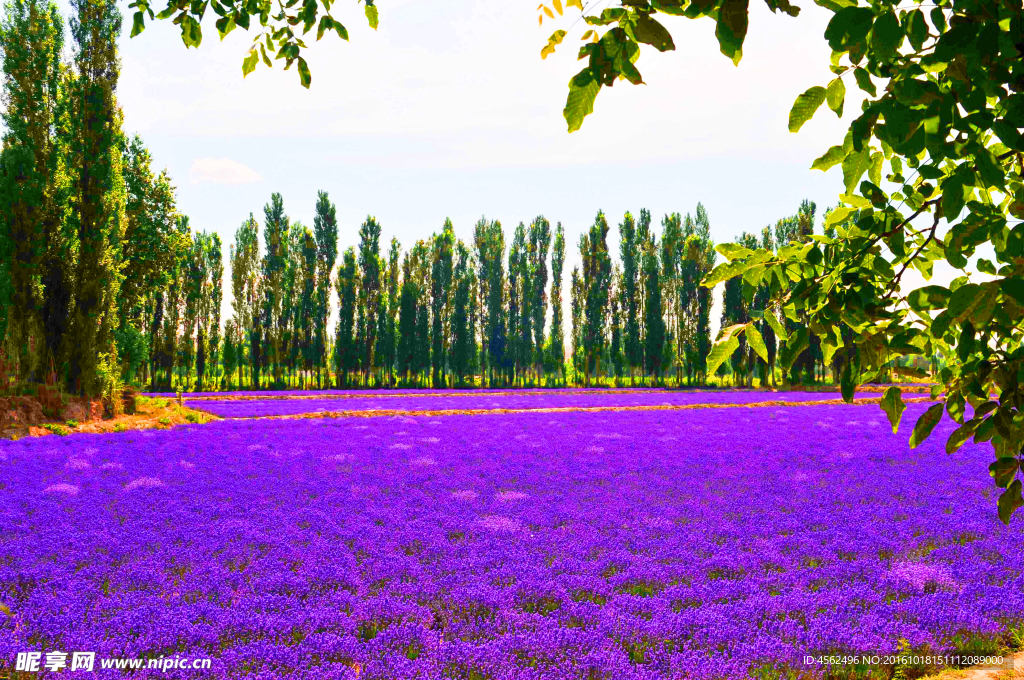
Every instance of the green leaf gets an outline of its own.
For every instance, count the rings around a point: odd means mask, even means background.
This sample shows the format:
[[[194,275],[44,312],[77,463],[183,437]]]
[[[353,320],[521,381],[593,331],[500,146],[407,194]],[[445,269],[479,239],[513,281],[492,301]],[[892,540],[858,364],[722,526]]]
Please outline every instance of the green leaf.
[[[145,30],[145,24],[144,13],[141,11],[137,11],[133,17],[133,26],[130,35],[132,39]]]
[[[868,170],[869,181],[878,187],[881,183],[881,175],[884,158],[883,154],[880,152],[876,152],[870,156],[870,162]]]
[[[891,11],[886,11],[876,18],[873,25],[871,35],[871,45],[880,58],[884,59],[894,56],[904,37],[903,30],[895,14]]]
[[[1005,190],[1005,174],[1002,169],[1000,163],[989,149],[983,148],[977,151],[974,155],[978,173],[987,186],[1001,190]]]
[[[954,430],[948,439],[945,448],[947,453],[952,454],[961,448],[965,442],[973,436],[979,423],[978,421],[971,420]]]
[[[837,11],[829,22],[824,35],[833,51],[847,52],[854,48],[860,48],[871,29],[874,18],[874,11],[868,7],[848,7]],[[857,51],[863,52],[863,48]]]
[[[259,58],[256,50],[253,48],[243,60],[242,70],[243,72],[243,78],[254,71]]]
[[[732,60],[734,65],[738,65],[742,57],[742,47],[748,27],[748,0],[724,0],[718,11],[716,33],[721,52]]]
[[[1014,512],[1024,505],[1024,498],[1022,498],[1022,485],[1021,480],[1016,480],[1000,497],[998,504],[998,510],[1000,519],[1008,526],[1011,518]]]
[[[541,51],[541,58],[544,59],[549,55],[554,53],[556,46],[560,44],[566,35],[566,31],[562,30],[557,30],[548,38],[548,43]]]
[[[200,25],[198,21],[190,15],[184,15],[180,24],[182,40],[186,47],[194,47],[198,49],[201,44],[202,37],[202,33]]]
[[[981,286],[977,284],[964,284],[952,294],[948,307],[948,311],[952,318],[952,323],[958,323],[969,316],[974,309],[981,300],[984,292]]]
[[[788,337],[786,330],[773,311],[769,310],[765,310],[764,314],[764,318],[772,329],[777,337],[779,342],[786,342]]]
[[[326,14],[322,16],[318,25],[317,36],[317,42],[321,39],[324,33],[332,26],[333,20],[329,15]]]
[[[791,110],[789,116],[789,122],[788,127],[790,132],[795,133],[811,118],[827,97],[827,92],[825,88],[820,86],[815,86],[810,88],[805,92],[797,97]]]
[[[593,112],[593,105],[601,86],[599,82],[593,76],[588,66],[571,79],[569,83],[569,93],[563,115],[568,124],[568,132],[574,132],[580,128],[585,117]]]
[[[873,97],[877,96],[877,90],[871,79],[870,74],[864,69],[858,67],[854,73],[855,79],[860,89]]]
[[[1002,457],[989,466],[989,471],[997,486],[1001,488],[1007,488],[1013,480],[1020,466],[1019,461],[1014,457]]]
[[[821,345],[824,365],[831,365],[833,356],[838,349],[844,346],[838,327],[828,329],[831,331],[834,330],[835,334],[831,332],[820,335]]]
[[[932,320],[930,330],[933,336],[937,338],[942,338],[948,331],[952,321],[952,317],[948,309],[939,314]]]
[[[813,162],[811,169],[817,169],[825,171],[842,162],[846,156],[846,152],[842,146],[837,145],[832,147],[824,154]]]
[[[800,327],[788,338],[782,350],[779,354],[779,362],[785,371],[789,371],[801,353],[809,347],[809,337],[807,327]]]
[[[234,19],[231,17],[224,17],[214,22],[222,41],[236,26]]]
[[[732,261],[738,259],[750,257],[754,251],[739,244],[727,242],[715,245],[715,251]]]
[[[828,85],[826,97],[829,108],[835,112],[838,117],[842,117],[843,108],[846,92],[846,87],[841,77],[837,77]]]
[[[954,421],[962,425],[964,421],[966,402],[964,397],[958,392],[954,391],[946,398],[946,408],[947,412]]]
[[[865,147],[862,151],[849,153],[842,163],[844,178],[844,183],[847,194],[852,194],[854,189],[862,176],[867,171],[869,162],[868,149]]]
[[[915,425],[910,441],[910,448],[915,448],[925,441],[934,429],[941,419],[943,411],[943,404],[936,404],[932,406],[920,417]]]
[[[377,6],[367,1],[364,12],[370,27],[375,30],[378,28],[378,21],[379,19]]]
[[[633,29],[635,37],[639,42],[652,45],[660,52],[671,51],[676,49],[671,35],[667,29],[660,23],[652,18],[646,13],[641,13],[637,15],[637,22]]]
[[[943,179],[941,184],[942,198],[941,204],[944,218],[951,223],[955,220],[962,210],[965,204],[964,191],[964,184],[961,173],[957,172]]]
[[[919,9],[915,9],[908,14],[906,18],[906,33],[911,45],[915,51],[919,51],[928,38],[929,30],[923,14]]]
[[[857,210],[856,208],[843,206],[833,209],[829,214],[825,226],[835,226],[841,223]]]
[[[735,350],[739,348],[739,342],[737,337],[730,335],[727,339],[715,343],[708,355],[707,362],[706,375],[713,376],[721,364],[732,355]]]
[[[769,360],[766,346],[761,334],[752,321],[745,330],[745,334],[747,341],[751,347],[764,362],[768,364]]]
[[[996,266],[988,260],[983,258],[980,258],[977,263],[978,271],[987,274],[994,276],[997,274]]]
[[[900,387],[891,386],[886,389],[881,400],[880,405],[891,424],[893,433],[897,433],[902,416],[902,414],[906,407],[902,400]]]
[[[743,274],[748,269],[749,265],[743,261],[724,263],[715,267],[713,271],[702,280],[701,285],[705,287],[710,288],[719,283]]]
[[[1024,306],[1024,279],[1017,277],[1008,277],[1001,280],[1001,291],[1013,299],[1020,305]]]
[[[948,306],[951,294],[947,288],[935,285],[930,285],[915,290],[910,293],[907,298],[909,304],[912,309],[918,312],[944,308]]]
[[[302,86],[308,89],[311,83],[311,75],[305,60],[300,56],[298,59],[298,70]]]

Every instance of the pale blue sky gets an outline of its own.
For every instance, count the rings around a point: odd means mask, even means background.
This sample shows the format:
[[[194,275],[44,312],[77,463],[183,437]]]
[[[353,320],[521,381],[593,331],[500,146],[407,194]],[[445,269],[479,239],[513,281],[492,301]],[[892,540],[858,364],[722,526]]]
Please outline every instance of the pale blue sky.
[[[651,210],[657,224],[666,212],[693,212],[699,201],[708,209],[715,241],[727,241],[795,212],[803,197],[816,201],[820,215],[841,191],[841,171],[810,171],[811,161],[843,137],[861,101],[852,87],[843,121],[824,108],[798,135],[787,132],[787,115],[794,98],[809,86],[827,84],[830,52],[822,36],[831,13],[805,0],[799,18],[771,14],[761,2],[753,2],[743,62],[737,67],[719,53],[712,20],[667,19],[678,49],[672,53],[645,52],[637,64],[648,85],[605,88],[581,131],[568,135],[562,115],[568,79],[582,66],[574,59],[585,24],[576,24],[557,53],[542,62],[538,53],[553,29],[569,29],[578,11],[538,28],[536,6],[527,2],[488,3],[381,0],[379,31],[368,29],[360,6],[334,4],[334,15],[350,29],[348,44],[330,34],[305,52],[314,77],[311,90],[302,89],[295,72],[263,67],[243,80],[240,63],[254,34],[239,29],[220,43],[209,11],[201,48],[186,50],[170,21],[151,22],[141,37],[127,38],[132,15],[123,1],[122,73],[118,91],[127,131],[141,133],[158,168],[167,167],[177,186],[179,209],[190,217],[193,229],[218,231],[228,248],[236,228],[252,211],[259,219],[272,191],[282,192],[289,216],[311,225],[317,190],[327,190],[339,209],[339,251],[357,243],[357,226],[370,213],[383,224],[382,246],[396,235],[405,248],[453,220],[457,235],[470,243],[473,224],[482,215],[503,222],[507,243],[516,224],[542,214],[566,228],[568,255],[563,286],[568,314],[568,276],[579,259],[575,244],[601,208],[616,225],[625,211]],[[617,233],[613,226],[610,246],[617,252]]]

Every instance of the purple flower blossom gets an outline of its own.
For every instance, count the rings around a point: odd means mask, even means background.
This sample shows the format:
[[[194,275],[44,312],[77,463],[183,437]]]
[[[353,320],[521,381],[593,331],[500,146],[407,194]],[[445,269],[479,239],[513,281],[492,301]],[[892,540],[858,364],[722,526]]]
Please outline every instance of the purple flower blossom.
[[[804,654],[895,652],[900,638],[938,653],[955,651],[959,639],[999,635],[1024,612],[1024,525],[1002,526],[992,511],[993,486],[983,469],[992,454],[973,443],[948,457],[942,445],[955,424],[943,421],[925,445],[909,450],[906,427],[897,435],[866,423],[885,422],[876,405],[670,411],[535,413],[416,418],[226,421],[145,433],[75,434],[0,443],[0,599],[14,614],[0,617],[0,664],[12,664],[18,651],[90,650],[103,657],[211,656],[211,678],[462,678],[571,680],[581,678],[718,680],[750,677],[762,669],[824,675],[802,662]],[[912,424],[925,406],[912,404],[903,418]],[[170,671],[161,678],[196,678],[193,671]],[[72,458],[92,461],[89,468],[68,469]]]

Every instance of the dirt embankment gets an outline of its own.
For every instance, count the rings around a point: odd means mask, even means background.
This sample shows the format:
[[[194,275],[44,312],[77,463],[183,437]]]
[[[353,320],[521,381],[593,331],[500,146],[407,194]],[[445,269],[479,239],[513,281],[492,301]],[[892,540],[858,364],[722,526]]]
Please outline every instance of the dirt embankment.
[[[115,432],[136,429],[165,428],[178,424],[209,422],[217,417],[180,406],[175,400],[147,398],[130,393],[125,396],[121,415],[114,416],[111,408],[101,400],[64,395],[44,394],[40,396],[13,396],[0,398],[0,438],[15,439],[26,436],[39,436],[51,434],[65,435],[74,432]]]

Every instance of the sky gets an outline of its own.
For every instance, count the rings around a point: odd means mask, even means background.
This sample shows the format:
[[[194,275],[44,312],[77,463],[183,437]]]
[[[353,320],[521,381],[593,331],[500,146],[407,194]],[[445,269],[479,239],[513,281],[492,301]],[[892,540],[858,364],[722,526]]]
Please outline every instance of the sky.
[[[208,11],[200,49],[186,49],[170,20],[149,22],[143,34],[129,39],[132,11],[122,1],[121,74],[117,92],[127,133],[139,133],[152,153],[155,171],[166,167],[177,186],[178,210],[189,216],[193,230],[217,231],[227,251],[240,224],[253,212],[259,221],[272,192],[281,192],[289,218],[311,226],[318,189],[328,192],[339,213],[339,252],[358,243],[358,226],[370,214],[382,224],[382,252],[393,235],[404,248],[440,229],[450,217],[457,236],[471,244],[473,225],[481,216],[502,221],[509,244],[516,225],[540,215],[565,227],[568,250],[562,290],[567,316],[570,273],[580,260],[576,243],[601,208],[610,219],[609,249],[618,252],[617,225],[626,211],[651,210],[657,233],[665,213],[694,213],[699,201],[707,209],[715,242],[729,241],[795,213],[802,199],[815,200],[820,218],[842,191],[842,170],[809,170],[813,160],[842,139],[861,102],[851,87],[843,120],[824,107],[797,135],[787,131],[788,112],[796,96],[811,86],[828,84],[830,51],[822,35],[832,13],[805,0],[799,18],[771,13],[763,3],[753,2],[743,59],[738,67],[720,53],[711,19],[664,18],[678,49],[663,54],[646,48],[637,63],[646,84],[605,87],[581,130],[568,135],[562,114],[569,80],[582,66],[575,57],[585,25],[576,10],[538,27],[536,7],[529,2],[487,3],[458,1],[439,3],[383,0],[378,31],[368,27],[360,4],[335,4],[333,15],[350,31],[348,43],[329,33],[318,43],[311,32],[305,53],[313,77],[310,90],[301,87],[296,71],[261,65],[243,80],[240,65],[256,32],[238,29],[220,42]],[[538,53],[557,28],[570,31],[556,53],[543,61]],[[229,265],[226,261],[223,320],[230,317]],[[720,290],[712,320],[718,325]]]

